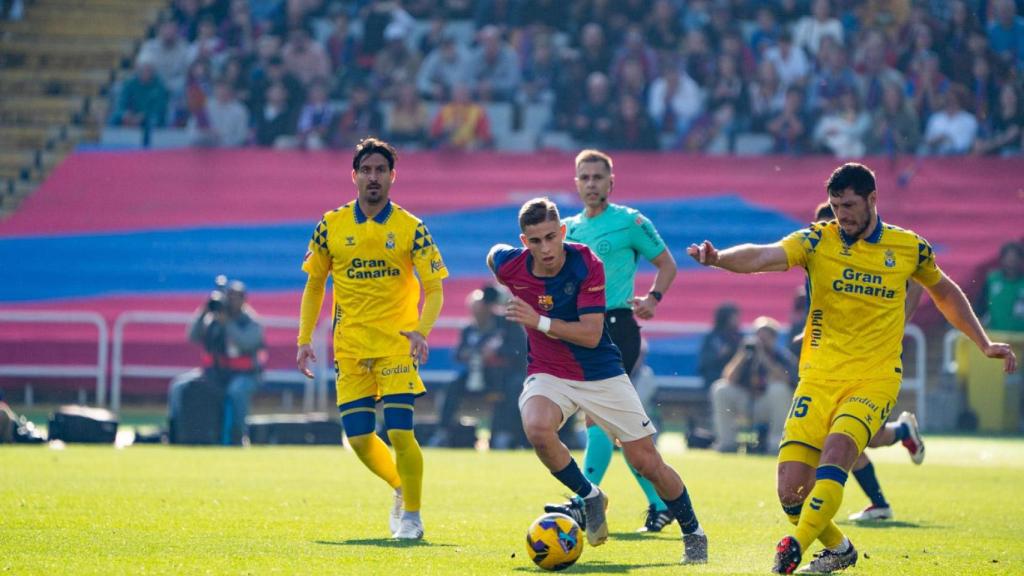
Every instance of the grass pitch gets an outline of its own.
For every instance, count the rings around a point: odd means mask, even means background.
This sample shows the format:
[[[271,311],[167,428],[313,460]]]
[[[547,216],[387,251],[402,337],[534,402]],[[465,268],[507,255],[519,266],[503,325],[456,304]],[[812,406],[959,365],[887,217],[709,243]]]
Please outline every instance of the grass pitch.
[[[530,452],[425,451],[425,542],[399,544],[388,539],[386,516],[390,501],[389,489],[362,467],[353,453],[336,447],[277,447],[242,449],[134,446],[123,449],[71,445],[62,450],[31,446],[0,447],[0,574],[517,574],[542,573],[525,556],[524,533],[545,502],[561,500],[562,489]],[[850,574],[1024,574],[1024,507],[1019,496],[1024,482],[1024,440],[931,437],[924,466],[913,466],[900,447],[871,451],[882,485],[895,511],[897,520],[863,527],[839,521],[861,551],[861,560]],[[710,541],[710,564],[698,568],[677,565],[683,551],[676,524],[657,535],[636,535],[646,504],[618,454],[603,485],[611,498],[609,519],[612,536],[605,546],[587,549],[568,573],[675,574],[768,573],[775,542],[790,531],[774,495],[774,460],[685,450],[669,435],[660,443],[668,461],[682,472]],[[851,477],[839,519],[866,505],[867,501]]]

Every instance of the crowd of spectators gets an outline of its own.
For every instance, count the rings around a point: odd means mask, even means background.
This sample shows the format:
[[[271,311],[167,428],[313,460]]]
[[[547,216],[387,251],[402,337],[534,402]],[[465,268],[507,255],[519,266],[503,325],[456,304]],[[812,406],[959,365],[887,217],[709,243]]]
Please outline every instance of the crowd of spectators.
[[[209,146],[344,147],[372,132],[409,146],[464,149],[494,147],[494,120],[487,116],[495,102],[519,111],[536,106],[551,111],[546,131],[568,135],[576,145],[616,149],[653,149],[733,153],[745,134],[759,135],[763,152],[832,154],[843,157],[894,153],[1012,155],[1022,152],[1022,73],[1024,69],[1024,19],[1015,0],[770,0],[363,0],[177,0],[137,55],[136,70],[117,91],[113,124],[188,127],[196,144]]]

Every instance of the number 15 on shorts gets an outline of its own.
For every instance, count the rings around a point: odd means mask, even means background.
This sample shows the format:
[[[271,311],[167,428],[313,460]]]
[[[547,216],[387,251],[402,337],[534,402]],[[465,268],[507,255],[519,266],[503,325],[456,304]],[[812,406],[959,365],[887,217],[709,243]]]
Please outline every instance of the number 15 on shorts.
[[[802,418],[808,413],[809,405],[812,399],[810,396],[799,396],[794,398],[788,418]]]

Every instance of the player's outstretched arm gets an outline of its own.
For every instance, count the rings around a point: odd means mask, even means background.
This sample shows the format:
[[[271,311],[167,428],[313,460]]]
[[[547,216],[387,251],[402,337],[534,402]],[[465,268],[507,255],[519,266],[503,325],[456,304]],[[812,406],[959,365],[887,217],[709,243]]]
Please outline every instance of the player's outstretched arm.
[[[547,332],[548,336],[576,344],[588,348],[595,348],[600,343],[604,328],[604,314],[600,313],[582,314],[577,321],[571,322],[548,318],[550,324]],[[522,325],[527,328],[536,330],[540,329],[541,316],[529,305],[519,297],[513,296],[506,305],[506,319]]]
[[[700,264],[704,266],[712,266],[739,273],[751,273],[775,271],[786,271],[789,267],[787,255],[780,243],[765,245],[743,244],[722,250],[716,249],[710,241],[706,240],[700,244],[691,244],[687,249],[687,254]]]
[[[987,357],[1002,359],[1004,363],[1004,368],[1007,373],[1015,372],[1017,366],[1016,357],[1010,345],[1005,343],[992,342],[985,331],[960,287],[943,273],[940,280],[934,285],[926,288],[943,316],[956,328],[970,338]]]

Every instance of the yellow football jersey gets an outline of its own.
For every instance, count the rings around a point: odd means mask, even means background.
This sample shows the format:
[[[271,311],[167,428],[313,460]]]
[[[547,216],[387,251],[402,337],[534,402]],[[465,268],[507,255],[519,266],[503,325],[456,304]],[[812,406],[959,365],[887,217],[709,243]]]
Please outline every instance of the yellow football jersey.
[[[860,241],[849,242],[836,221],[813,224],[784,238],[781,243],[787,255],[789,267],[800,266],[807,270],[809,307],[800,360],[800,378],[818,380],[883,379],[902,378],[901,358],[907,282],[912,278],[925,286],[932,286],[940,280],[942,274],[935,262],[934,253],[928,242],[913,232],[885,224],[880,220],[870,236]]]
[[[441,280],[449,275],[438,249],[426,227],[418,218],[391,202],[374,219],[367,218],[355,200],[326,214],[315,229],[301,269],[319,282],[325,281],[328,274],[333,277],[334,323],[334,349],[336,358],[376,358],[409,353],[409,340],[399,333],[413,330],[418,326],[420,289],[414,270],[421,280]],[[311,333],[316,320],[303,318],[303,327]],[[307,342],[310,334],[300,334],[300,343],[305,336]]]

